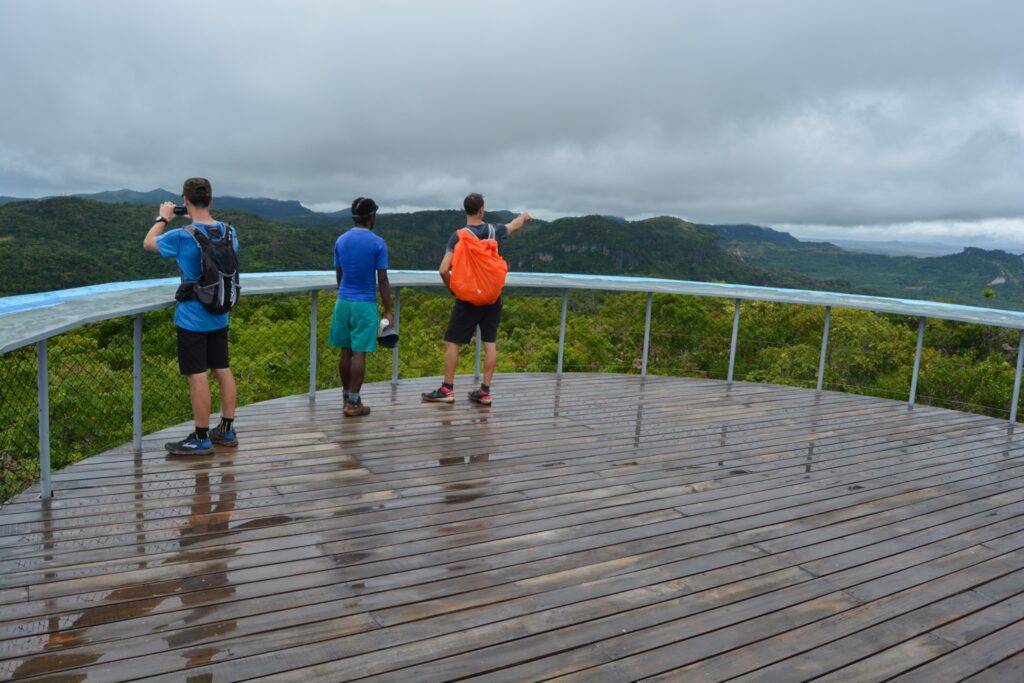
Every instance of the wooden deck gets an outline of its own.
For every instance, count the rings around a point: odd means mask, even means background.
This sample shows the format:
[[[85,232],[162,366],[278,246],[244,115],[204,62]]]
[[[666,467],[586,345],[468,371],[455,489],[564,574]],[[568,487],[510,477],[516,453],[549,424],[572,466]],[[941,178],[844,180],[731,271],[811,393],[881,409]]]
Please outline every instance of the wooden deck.
[[[1024,663],[1024,435],[991,418],[858,396],[773,386],[660,377],[513,375],[495,381],[495,406],[483,409],[464,400],[470,381],[460,377],[455,405],[421,404],[418,398],[437,378],[367,386],[368,418],[342,418],[338,392],[284,398],[241,409],[237,423],[242,445],[205,458],[168,458],[160,445],[183,428],[147,437],[142,457],[122,448],[54,474],[57,499],[47,504],[25,494],[0,510],[0,678],[70,681],[164,680],[215,683],[260,678],[289,681],[361,680],[414,682],[452,680],[741,681],[1021,681]]]

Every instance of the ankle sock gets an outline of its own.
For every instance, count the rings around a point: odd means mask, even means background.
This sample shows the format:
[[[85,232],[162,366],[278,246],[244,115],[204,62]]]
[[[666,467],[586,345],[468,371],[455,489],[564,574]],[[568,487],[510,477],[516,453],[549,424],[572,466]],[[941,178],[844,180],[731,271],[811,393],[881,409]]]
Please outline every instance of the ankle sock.
[[[442,385],[443,388],[446,388],[450,390],[454,390],[454,384],[452,383],[443,382]]]
[[[351,390],[348,394],[348,399],[350,403],[357,404],[361,401],[361,397],[360,393],[356,392],[351,392]]]
[[[209,428],[201,428],[197,426],[195,429],[195,433],[196,437],[200,440],[204,440],[208,438]]]
[[[222,432],[232,431],[233,425],[234,418],[225,418],[221,417],[220,426]]]
[[[490,386],[485,384],[480,384],[480,389],[485,392],[489,392],[490,390]]]
[[[347,388],[343,388],[343,396],[344,400],[348,401],[351,393]]]

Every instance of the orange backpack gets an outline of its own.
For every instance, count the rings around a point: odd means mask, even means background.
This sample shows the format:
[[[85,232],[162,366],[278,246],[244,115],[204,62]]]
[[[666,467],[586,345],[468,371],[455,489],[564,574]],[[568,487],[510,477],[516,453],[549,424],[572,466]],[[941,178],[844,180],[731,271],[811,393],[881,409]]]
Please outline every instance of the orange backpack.
[[[450,284],[450,288],[457,298],[477,306],[493,304],[500,298],[508,270],[507,262],[499,255],[494,226],[488,224],[488,239],[479,239],[472,230],[465,228],[459,231],[460,237],[454,248]]]

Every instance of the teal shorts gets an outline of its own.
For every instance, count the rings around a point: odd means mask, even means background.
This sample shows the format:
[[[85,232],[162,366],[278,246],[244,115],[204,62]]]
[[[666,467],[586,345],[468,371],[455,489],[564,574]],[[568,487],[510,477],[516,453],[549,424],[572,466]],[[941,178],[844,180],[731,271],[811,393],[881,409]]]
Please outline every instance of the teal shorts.
[[[376,350],[377,344],[378,318],[377,302],[354,302],[338,298],[335,307],[329,337],[330,345],[339,348],[347,348],[357,352],[372,352]]]

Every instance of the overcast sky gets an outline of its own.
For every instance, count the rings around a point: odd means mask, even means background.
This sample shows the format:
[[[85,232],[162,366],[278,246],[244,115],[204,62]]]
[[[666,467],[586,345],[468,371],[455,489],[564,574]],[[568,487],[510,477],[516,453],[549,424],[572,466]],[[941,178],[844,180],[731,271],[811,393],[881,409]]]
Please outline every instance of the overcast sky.
[[[890,239],[997,240],[1024,246],[1024,2],[1017,0],[603,0],[228,1],[0,0],[0,195],[35,196],[124,188],[177,190],[187,175],[210,177],[215,193],[295,199],[320,210],[345,207],[355,195],[371,195],[388,208],[458,208],[467,191],[482,191],[492,208],[528,209],[544,217],[602,212],[630,217],[670,214],[705,223],[751,222],[808,234]]]

